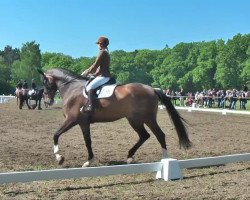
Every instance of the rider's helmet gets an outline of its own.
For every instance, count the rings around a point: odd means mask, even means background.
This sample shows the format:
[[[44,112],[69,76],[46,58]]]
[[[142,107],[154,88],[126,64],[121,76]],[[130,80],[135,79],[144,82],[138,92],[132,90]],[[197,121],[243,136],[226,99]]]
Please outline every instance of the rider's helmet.
[[[97,44],[101,44],[105,47],[107,47],[109,44],[109,39],[103,36],[99,37],[96,43]]]

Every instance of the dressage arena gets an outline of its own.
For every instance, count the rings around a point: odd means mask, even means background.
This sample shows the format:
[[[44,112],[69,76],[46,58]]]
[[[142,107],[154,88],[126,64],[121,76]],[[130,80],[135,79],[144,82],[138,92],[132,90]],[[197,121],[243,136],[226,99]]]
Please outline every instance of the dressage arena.
[[[130,175],[122,175],[62,180],[50,181],[41,181],[26,183],[4,184],[0,185],[0,199],[250,199],[250,162],[241,162],[221,166],[181,170],[184,180],[171,181],[155,180],[155,173],[150,173]],[[55,160],[52,149],[53,145],[53,134],[62,122],[63,118],[59,104],[50,108],[41,110],[29,110],[25,107],[19,111],[15,100],[0,105],[0,132],[1,136],[0,145],[0,172],[25,171],[64,168],[74,168],[81,167],[86,160],[87,154],[83,138],[79,127],[74,128],[62,135],[59,142],[60,146],[60,152],[66,157],[63,166],[58,166]],[[193,146],[190,150],[186,151],[179,149],[177,135],[165,110],[159,110],[158,121],[165,133],[170,157],[180,160],[203,157],[245,153],[250,153],[250,116],[233,114],[222,115],[221,113],[201,112],[189,112],[185,110],[179,110],[180,114],[189,122],[188,130]],[[92,124],[92,136],[93,148],[96,159],[94,166],[105,166],[125,164],[127,153],[130,148],[137,140],[137,135],[129,126],[127,121],[125,119],[110,123]],[[161,148],[153,134],[150,139],[139,149],[135,157],[136,163],[149,163],[161,161]]]

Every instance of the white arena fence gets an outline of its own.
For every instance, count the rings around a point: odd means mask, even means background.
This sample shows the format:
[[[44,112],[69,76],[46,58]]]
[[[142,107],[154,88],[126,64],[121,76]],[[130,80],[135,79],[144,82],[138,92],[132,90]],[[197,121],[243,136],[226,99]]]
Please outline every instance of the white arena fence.
[[[217,108],[219,109],[211,108],[198,108],[194,102],[192,105],[193,106],[187,107],[176,106],[174,107],[178,110],[187,110],[189,112],[196,111],[207,112],[211,112],[222,113],[223,115],[230,114],[237,114],[250,115],[250,111],[240,110],[235,110],[221,109]],[[158,105],[159,109],[165,109],[165,106],[163,105]]]
[[[12,95],[7,96],[3,95],[0,95],[0,103],[5,103],[9,101],[11,99],[16,97],[14,96],[10,96]]]
[[[12,172],[0,173],[0,184],[16,183],[21,182],[43,181],[65,179],[102,176],[116,175],[145,173],[150,172],[156,172],[156,179],[162,179],[166,181],[171,180],[182,179],[181,169],[188,168],[194,168],[212,166],[224,165],[228,163],[250,161],[250,153],[246,153],[242,154],[238,154],[212,157],[201,158],[182,160],[178,160],[169,158],[167,159],[163,159],[159,162],[151,163],[133,164],[125,165],[105,166],[99,167],[79,168],[57,169],[34,171]]]

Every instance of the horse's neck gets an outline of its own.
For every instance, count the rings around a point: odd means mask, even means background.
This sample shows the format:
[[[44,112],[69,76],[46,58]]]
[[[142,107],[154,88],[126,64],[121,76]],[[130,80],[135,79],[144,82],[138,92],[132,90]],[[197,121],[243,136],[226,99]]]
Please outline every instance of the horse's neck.
[[[85,84],[84,82],[73,80],[75,81],[60,81],[60,79],[57,83],[57,87],[61,97],[63,98],[66,95],[71,91],[74,90],[79,87],[83,86]]]

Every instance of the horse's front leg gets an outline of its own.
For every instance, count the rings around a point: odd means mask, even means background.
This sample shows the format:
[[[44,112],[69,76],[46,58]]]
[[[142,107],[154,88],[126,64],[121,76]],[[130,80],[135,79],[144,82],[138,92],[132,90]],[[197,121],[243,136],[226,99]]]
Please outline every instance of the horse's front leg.
[[[76,125],[76,121],[71,119],[68,117],[63,123],[61,127],[58,129],[54,135],[53,140],[54,138],[54,153],[56,157],[56,161],[57,160],[59,165],[63,164],[64,161],[64,157],[63,156],[59,154],[59,147],[58,143],[60,135],[67,131],[71,128]]]
[[[94,159],[94,155],[92,149],[92,144],[90,132],[90,125],[89,123],[85,123],[83,124],[79,124],[82,131],[84,137],[85,143],[88,153],[88,160],[84,163],[82,167],[87,167],[91,165],[92,162],[93,164]]]
[[[34,104],[33,109],[36,109],[37,105],[37,100],[35,100],[35,106]]]

